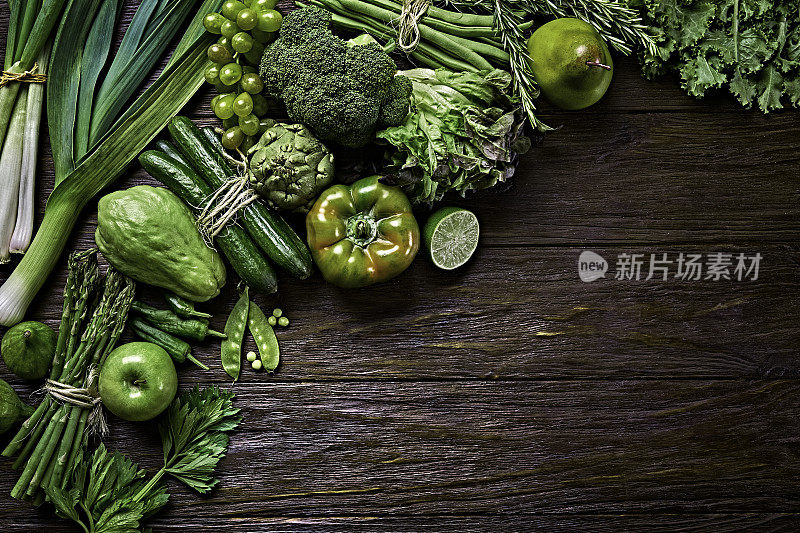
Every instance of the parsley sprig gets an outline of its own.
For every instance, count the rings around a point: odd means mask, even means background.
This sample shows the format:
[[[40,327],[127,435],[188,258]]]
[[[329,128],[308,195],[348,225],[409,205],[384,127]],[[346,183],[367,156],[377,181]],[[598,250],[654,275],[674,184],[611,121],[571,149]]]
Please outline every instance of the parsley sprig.
[[[165,505],[169,497],[163,485],[146,483],[146,471],[140,468],[128,458],[117,452],[109,452],[102,443],[93,453],[87,451],[74,470],[70,488],[58,488],[50,485],[45,489],[59,516],[73,520],[87,533],[135,533],[140,531],[140,522],[155,513]]]

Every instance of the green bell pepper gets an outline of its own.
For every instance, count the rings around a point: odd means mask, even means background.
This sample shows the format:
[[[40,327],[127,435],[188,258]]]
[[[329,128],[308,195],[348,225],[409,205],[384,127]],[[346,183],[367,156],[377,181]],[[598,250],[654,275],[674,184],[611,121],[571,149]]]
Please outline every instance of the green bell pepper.
[[[316,201],[307,216],[306,221],[308,243],[314,260],[327,281],[343,288],[357,288],[388,280],[398,275],[410,265],[418,251],[420,244],[420,231],[406,196],[399,188],[381,184],[377,175],[356,181],[352,186],[335,185],[325,190]]]

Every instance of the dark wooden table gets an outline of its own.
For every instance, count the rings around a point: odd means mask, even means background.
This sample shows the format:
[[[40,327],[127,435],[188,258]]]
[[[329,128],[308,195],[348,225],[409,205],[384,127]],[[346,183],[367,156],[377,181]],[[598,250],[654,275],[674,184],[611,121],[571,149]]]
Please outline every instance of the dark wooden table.
[[[511,190],[458,203],[476,211],[482,223],[481,248],[468,266],[454,274],[438,271],[423,257],[392,283],[346,293],[322,282],[318,275],[304,282],[282,277],[278,296],[255,298],[266,308],[281,306],[292,319],[291,328],[279,331],[283,363],[274,377],[246,369],[234,388],[245,419],[219,469],[220,484],[208,497],[199,497],[170,480],[171,504],[150,524],[158,531],[345,531],[622,530],[797,531],[800,527],[800,415],[798,290],[800,286],[800,114],[791,112],[763,115],[742,110],[724,96],[700,102],[683,95],[676,80],[644,81],[635,60],[618,57],[614,83],[605,100],[585,112],[563,113],[541,104],[546,122],[562,127],[524,157]],[[703,253],[762,254],[758,280],[614,280],[613,272],[619,253],[645,254],[645,277],[650,255]],[[159,440],[151,425],[115,421],[107,444],[151,469],[160,462]],[[0,497],[0,531],[71,530],[47,505],[38,510],[7,496]],[[231,386],[218,362],[218,344],[208,342],[196,350],[213,369],[207,373],[187,365],[180,370],[182,389],[198,383]],[[57,327],[65,272],[63,261],[31,310],[30,317]],[[579,280],[577,260],[583,250],[592,250],[610,261],[608,277],[590,284]],[[75,234],[72,250],[92,246],[95,205],[91,205]],[[220,328],[236,297],[232,282],[221,297],[207,305]],[[46,142],[42,155],[41,211],[53,177]],[[0,462],[0,494],[7,495],[17,477],[6,460]],[[190,115],[209,124],[206,92],[189,104]],[[155,182],[134,167],[116,186]],[[2,368],[0,375],[22,392],[33,390]]]

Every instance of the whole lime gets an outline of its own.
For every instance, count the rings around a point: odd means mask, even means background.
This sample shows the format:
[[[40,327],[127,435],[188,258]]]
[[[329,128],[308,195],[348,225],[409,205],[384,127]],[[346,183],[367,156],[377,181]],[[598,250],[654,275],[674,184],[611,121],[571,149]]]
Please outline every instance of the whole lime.
[[[0,348],[4,362],[11,372],[24,379],[34,380],[44,378],[47,374],[54,356],[57,339],[55,332],[48,325],[34,321],[29,321],[17,324],[8,330],[3,338]]]

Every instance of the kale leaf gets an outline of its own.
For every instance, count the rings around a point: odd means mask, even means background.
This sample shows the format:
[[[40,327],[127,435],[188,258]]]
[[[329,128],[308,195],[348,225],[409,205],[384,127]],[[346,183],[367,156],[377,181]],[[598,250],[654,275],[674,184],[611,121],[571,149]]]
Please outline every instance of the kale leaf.
[[[765,113],[789,105],[800,108],[800,6],[797,2],[761,0],[648,0],[644,2],[631,0],[631,6],[639,8],[645,21],[657,35],[658,47],[657,53],[643,53],[643,72],[649,78],[673,72],[680,74],[683,88],[692,96],[702,97],[710,90],[721,88],[729,90],[744,107],[749,108],[756,106]]]

